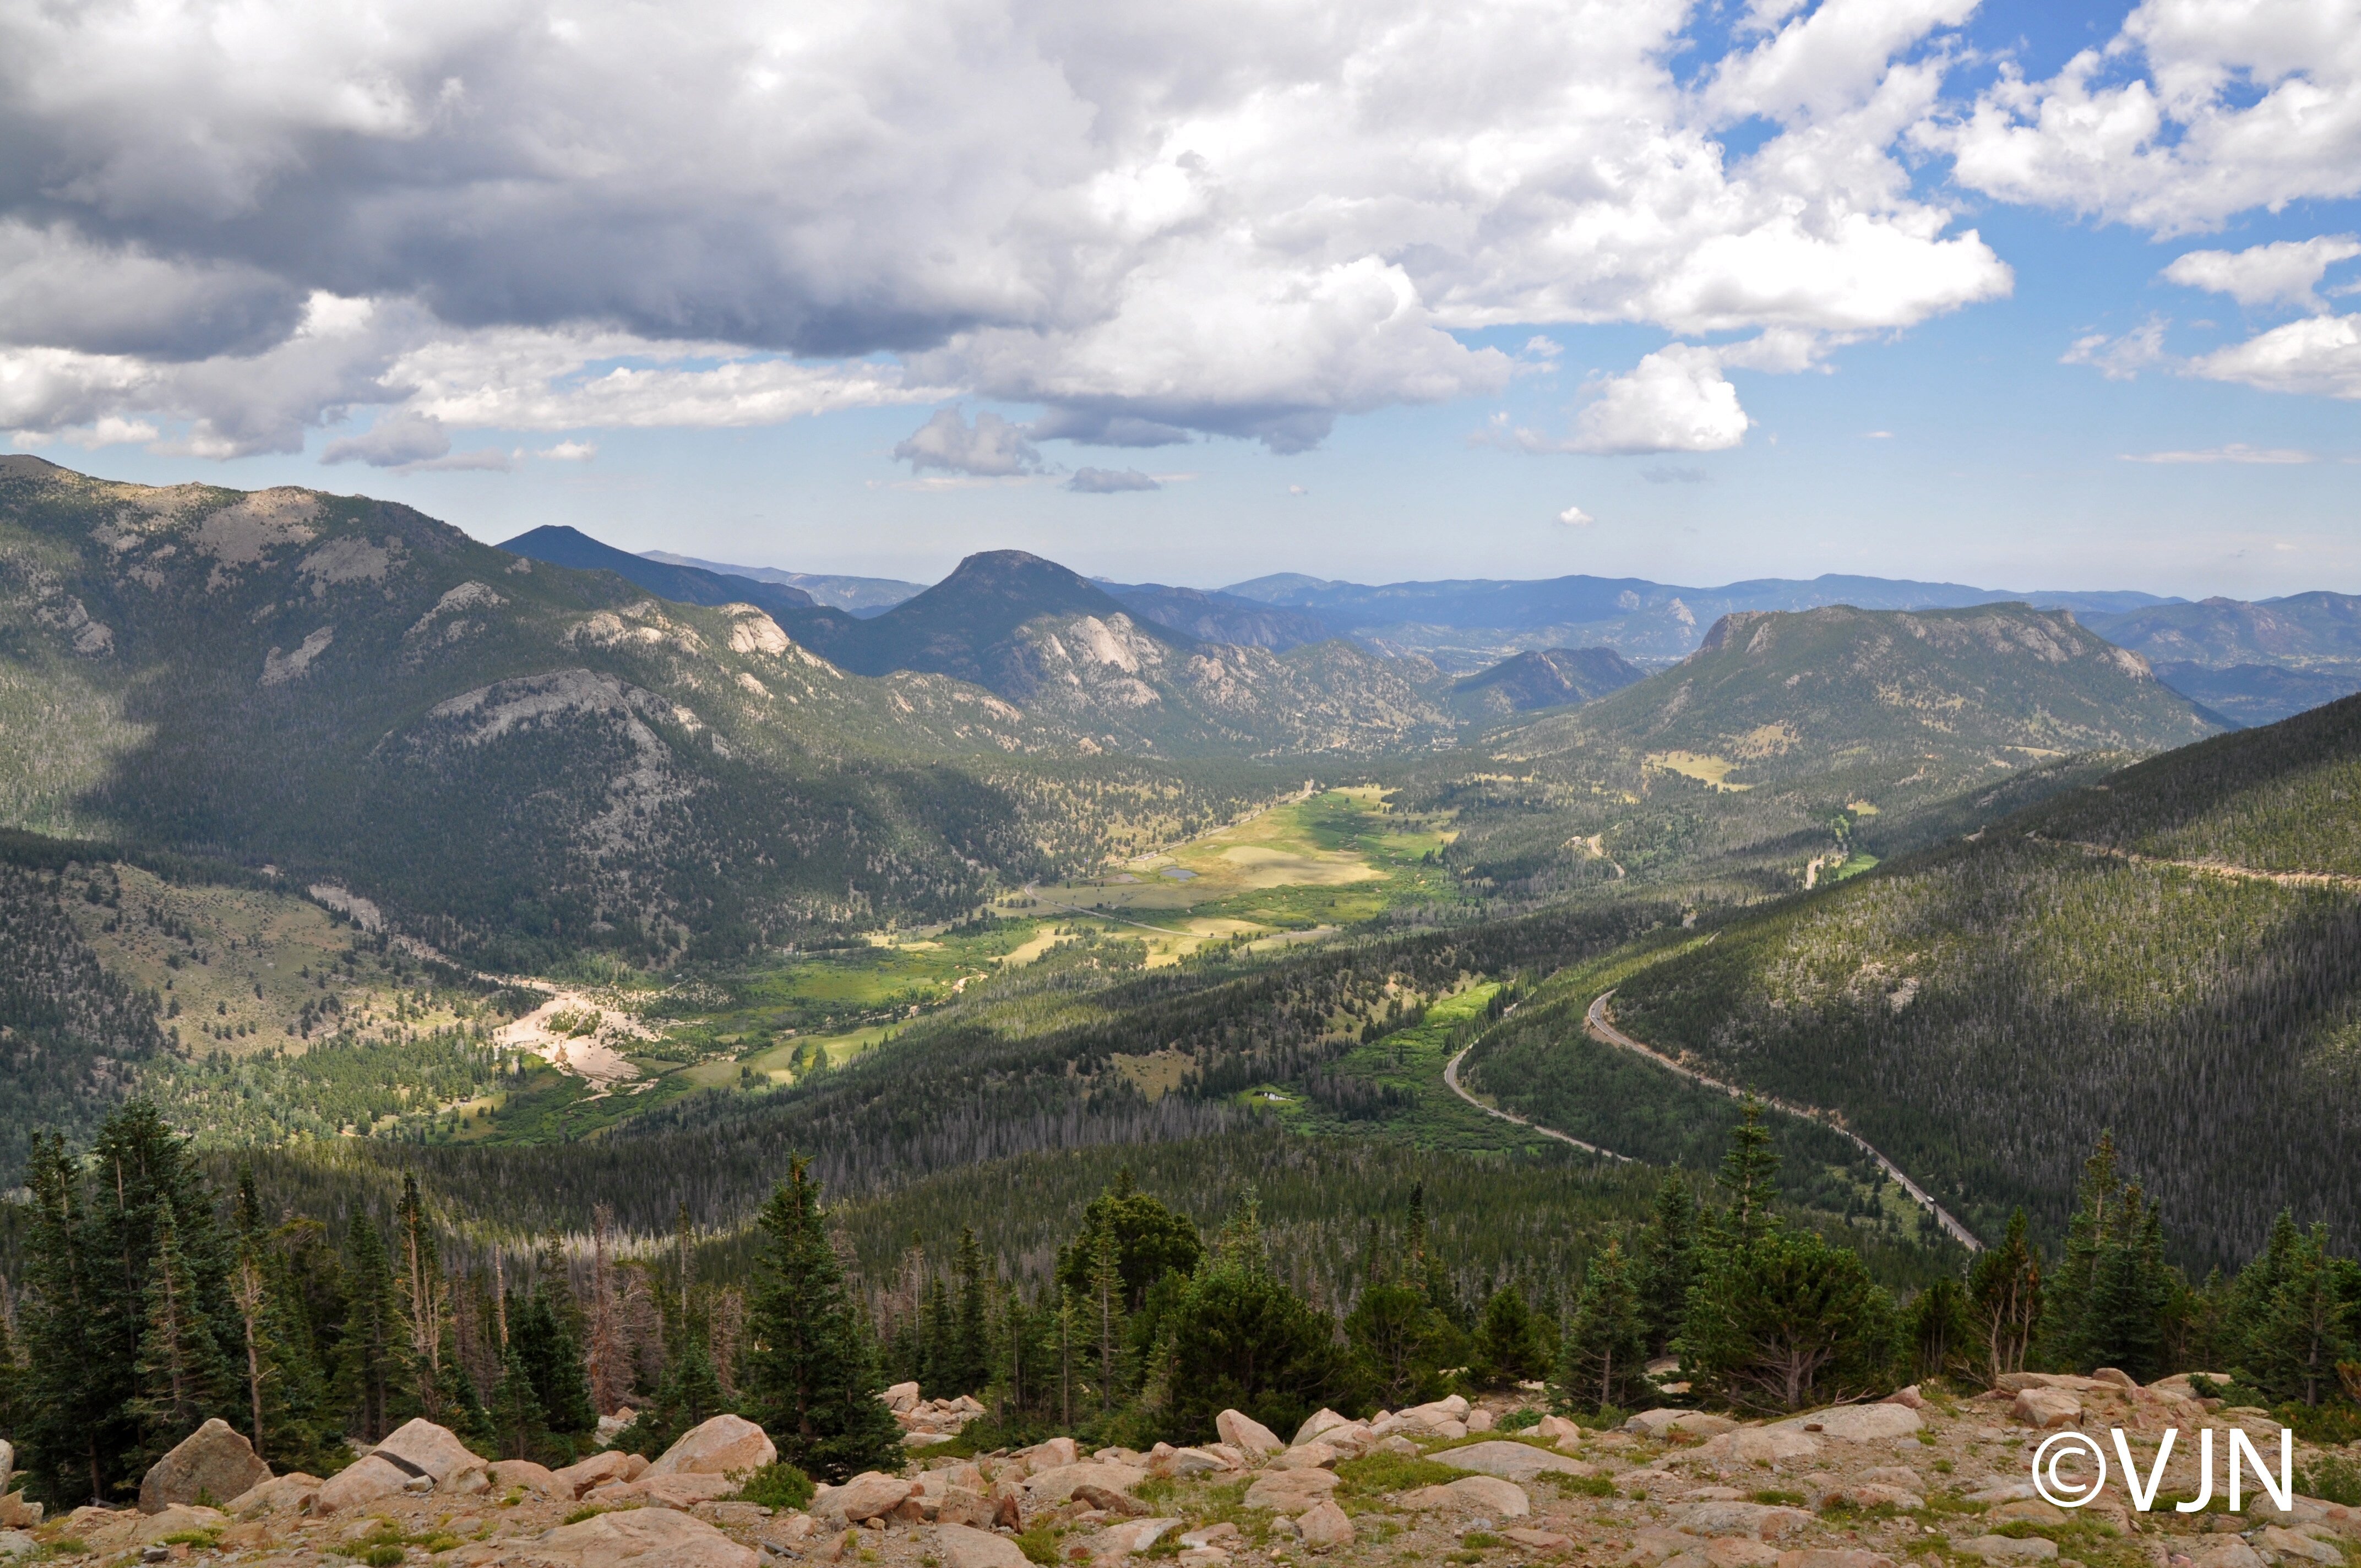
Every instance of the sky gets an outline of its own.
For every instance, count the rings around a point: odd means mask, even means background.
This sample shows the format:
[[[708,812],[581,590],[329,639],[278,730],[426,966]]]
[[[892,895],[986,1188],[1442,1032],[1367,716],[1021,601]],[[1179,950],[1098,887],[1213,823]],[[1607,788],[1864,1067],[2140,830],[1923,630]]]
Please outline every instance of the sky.
[[[138,482],[306,487],[401,499],[488,540],[564,522],[620,545],[741,564],[934,580],[971,550],[1023,547],[1110,578],[1213,586],[1283,570],[1361,581],[1593,573],[1693,584],[1845,571],[2013,587],[2263,597],[2361,581],[2361,0],[2145,0],[2135,5],[1916,0],[884,0],[839,6],[597,0],[55,0],[0,5],[0,438],[71,468]]]

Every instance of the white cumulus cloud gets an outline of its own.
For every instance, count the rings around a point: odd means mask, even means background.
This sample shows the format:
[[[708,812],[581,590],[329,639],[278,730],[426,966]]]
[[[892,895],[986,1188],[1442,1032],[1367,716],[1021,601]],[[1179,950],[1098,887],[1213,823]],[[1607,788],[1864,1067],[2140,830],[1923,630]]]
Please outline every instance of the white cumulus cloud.
[[[2227,294],[2247,307],[2287,305],[2324,313],[2331,307],[2315,292],[2329,266],[2361,255],[2361,239],[2348,235],[2318,236],[2308,240],[2274,242],[2237,251],[2196,250],[2179,257],[2163,269],[2161,277],[2181,285]]]
[[[2105,46],[2083,50],[2048,81],[2031,82],[2011,67],[1960,117],[1931,116],[1916,133],[1921,144],[1949,151],[1960,183],[1995,197],[2117,220],[2165,236],[2209,230],[2243,211],[2361,194],[2361,0],[2141,0]]]
[[[1827,344],[1896,331],[2010,290],[2006,264],[1915,183],[1899,153],[1912,128],[1939,120],[1942,73],[1969,0],[1827,0],[1814,8],[1766,5],[1700,61],[1687,0],[1584,0],[1537,7],[1333,0],[901,0],[786,11],[750,0],[584,1],[555,14],[535,0],[391,0],[366,8],[162,0],[138,6],[0,7],[0,422],[54,433],[110,417],[157,423],[176,448],[214,456],[298,449],[314,431],[361,443],[376,419],[432,418],[450,432],[761,425],[843,408],[979,397],[1042,408],[1028,437],[1146,446],[1222,433],[1300,451],[1353,412],[1496,392],[1534,363],[1469,341],[1473,328],[1624,323]],[[1734,396],[1679,440],[1733,439]],[[1773,134],[1743,157],[1725,150],[1727,130],[1761,120]]]
[[[1587,527],[1595,522],[1596,519],[1578,506],[1569,506],[1556,515],[1556,521],[1563,525],[1574,528]]]
[[[1024,430],[988,410],[980,411],[971,424],[955,407],[939,410],[923,425],[894,448],[894,457],[908,462],[915,473],[931,469],[974,477],[995,477],[1037,473],[1042,465],[1039,453],[1025,436]]]

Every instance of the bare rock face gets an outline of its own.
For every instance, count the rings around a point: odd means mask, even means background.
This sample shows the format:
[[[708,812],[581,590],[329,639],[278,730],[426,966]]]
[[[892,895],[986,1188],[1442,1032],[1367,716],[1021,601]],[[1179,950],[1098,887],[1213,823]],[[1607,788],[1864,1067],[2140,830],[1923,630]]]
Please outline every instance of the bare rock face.
[[[1339,1483],[1334,1473],[1318,1469],[1266,1472],[1256,1479],[1246,1495],[1245,1506],[1295,1516],[1328,1499]]]
[[[576,1495],[570,1488],[558,1482],[551,1469],[533,1462],[520,1460],[501,1460],[489,1466],[489,1475],[495,1486],[504,1489],[522,1487],[528,1491],[554,1497],[571,1498]]]
[[[1318,1504],[1299,1517],[1297,1523],[1301,1538],[1309,1546],[1334,1547],[1351,1544],[1356,1538],[1356,1528],[1352,1520],[1332,1498]]]
[[[935,1533],[936,1551],[946,1568],[1031,1568],[1028,1561],[1012,1540],[984,1530],[956,1524],[939,1525]]]
[[[1148,1477],[1148,1472],[1143,1467],[1097,1461],[1085,1461],[1035,1473],[1025,1485],[1028,1501],[1037,1504],[1052,1504],[1065,1501],[1086,1486],[1115,1494],[1128,1494]]]
[[[372,1453],[321,1485],[313,1505],[313,1513],[324,1515],[367,1506],[403,1492],[412,1477],[411,1473],[384,1457]]]
[[[455,1432],[418,1417],[395,1431],[371,1451],[374,1455],[390,1461],[412,1475],[426,1475],[438,1485],[457,1471],[483,1465],[484,1461],[465,1447]]]
[[[1545,1472],[1580,1476],[1591,1474],[1593,1467],[1575,1459],[1528,1444],[1501,1440],[1442,1452],[1433,1456],[1436,1461],[1448,1466],[1521,1483]]]
[[[229,1521],[226,1514],[209,1507],[173,1504],[141,1520],[133,1533],[133,1541],[139,1545],[155,1544],[170,1535],[204,1531],[226,1525]]]
[[[688,1514],[663,1508],[643,1508],[607,1513],[552,1530],[513,1554],[511,1562],[544,1568],[758,1568],[757,1553]]]
[[[8,1492],[8,1483],[13,1474],[14,1448],[5,1439],[0,1439],[0,1495]]]
[[[597,1486],[609,1483],[633,1481],[650,1466],[643,1456],[609,1450],[598,1453],[575,1464],[549,1473],[551,1480],[562,1490],[562,1495],[579,1498]]]
[[[1529,1497],[1522,1488],[1510,1482],[1488,1475],[1475,1475],[1446,1485],[1423,1487],[1403,1495],[1400,1500],[1404,1508],[1421,1510],[1436,1509],[1488,1513],[1499,1519],[1529,1518],[1532,1510]]]
[[[688,1431],[647,1469],[647,1475],[719,1475],[747,1474],[776,1462],[776,1447],[761,1426],[734,1415],[720,1415]]]
[[[2039,1430],[2072,1427],[2080,1424],[2082,1413],[2081,1401],[2070,1390],[2028,1387],[2018,1392],[2011,1406],[2010,1416],[2012,1420]]]
[[[241,1519],[247,1519],[265,1514],[276,1512],[300,1513],[311,1508],[324,1483],[318,1477],[297,1472],[265,1481],[228,1502],[225,1511]]]
[[[174,1504],[194,1504],[203,1496],[218,1502],[236,1497],[272,1476],[269,1466],[256,1454],[248,1440],[218,1418],[209,1420],[156,1463],[142,1480],[138,1506],[141,1512],[153,1515]]]
[[[1242,1412],[1226,1409],[1216,1417],[1216,1427],[1222,1442],[1257,1458],[1279,1452],[1285,1446],[1270,1430]]]

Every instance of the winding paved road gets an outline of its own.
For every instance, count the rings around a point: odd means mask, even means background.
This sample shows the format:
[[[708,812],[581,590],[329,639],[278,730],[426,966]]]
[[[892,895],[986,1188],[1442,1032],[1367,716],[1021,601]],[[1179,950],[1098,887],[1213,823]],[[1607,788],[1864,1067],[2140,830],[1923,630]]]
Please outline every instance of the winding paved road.
[[[1868,1156],[1917,1203],[1935,1216],[1941,1228],[1972,1253],[1983,1250],[1980,1240],[1894,1164],[1859,1135],[1838,1123],[1828,1112],[1791,1103],[1771,1096],[1757,1094],[1753,1098],[1782,1112],[1813,1120],[1843,1136]],[[1684,1078],[1739,1099],[1748,1092],[1688,1068],[1619,1030],[1608,1018],[1607,1008],[1613,992],[1611,989],[1596,998],[1586,1014],[1586,1025],[1593,1037],[1635,1053]]]
[[[1631,1157],[1537,1124],[1526,1119],[1486,1104],[1477,1099],[1458,1080],[1459,1065],[1474,1047],[1472,1043],[1448,1060],[1444,1076],[1446,1084],[1467,1103],[1488,1115],[1516,1124],[1544,1136],[1563,1142],[1589,1153],[1626,1163],[1638,1163]]]

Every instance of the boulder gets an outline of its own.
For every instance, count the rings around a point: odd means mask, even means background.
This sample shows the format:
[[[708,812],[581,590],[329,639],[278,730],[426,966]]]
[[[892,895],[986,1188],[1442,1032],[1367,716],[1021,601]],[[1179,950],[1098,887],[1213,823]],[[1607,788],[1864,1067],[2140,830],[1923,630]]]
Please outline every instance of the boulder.
[[[2268,1525],[2261,1531],[2257,1543],[2279,1556],[2282,1562],[2308,1559],[2335,1568],[2340,1568],[2345,1560],[2344,1552],[2335,1545],[2276,1525]]]
[[[1115,1493],[1129,1493],[1148,1476],[1146,1468],[1093,1460],[1038,1472],[1027,1479],[1024,1486],[1028,1500],[1037,1505],[1063,1502],[1071,1497],[1079,1487],[1089,1486]]]
[[[1085,1483],[1073,1487],[1069,1500],[1080,1503],[1090,1508],[1119,1518],[1137,1518],[1148,1516],[1152,1512],[1148,1506],[1125,1495],[1096,1485]]]
[[[1532,1430],[1534,1435],[1552,1443],[1561,1445],[1580,1442],[1583,1430],[1575,1422],[1562,1416],[1545,1415]]]
[[[228,1502],[225,1511],[242,1520],[272,1512],[302,1512],[310,1510],[324,1483],[320,1478],[298,1471],[260,1483]]]
[[[536,1463],[521,1460],[504,1460],[494,1463],[489,1469],[493,1484],[503,1490],[521,1487],[527,1491],[570,1500],[576,1495],[571,1486],[559,1481],[551,1470]]]
[[[1658,1409],[1639,1412],[1629,1419],[1623,1426],[1626,1431],[1647,1437],[1662,1437],[1685,1412],[1671,1409]]]
[[[716,1416],[687,1431],[647,1468],[648,1476],[687,1475],[744,1475],[776,1462],[776,1447],[762,1427],[734,1414]]]
[[[1915,1469],[1906,1465],[1890,1465],[1872,1468],[1861,1472],[1857,1478],[1861,1482],[1875,1485],[1896,1486],[1922,1494],[1926,1489],[1922,1479]]]
[[[269,1466],[256,1454],[248,1440],[219,1418],[212,1418],[170,1451],[147,1472],[140,1487],[138,1508],[142,1513],[156,1514],[175,1503],[196,1503],[202,1495],[217,1502],[236,1497],[272,1476]]]
[[[685,1510],[730,1497],[740,1489],[741,1478],[734,1476],[692,1473],[658,1475],[650,1472],[632,1482],[622,1484],[641,1499],[656,1506]]]
[[[8,1485],[13,1474],[13,1464],[15,1453],[12,1444],[6,1439],[0,1439],[0,1495],[8,1492]]]
[[[1709,1541],[1705,1550],[1706,1560],[1713,1568],[1774,1568],[1782,1554],[1778,1548],[1751,1537],[1725,1537]]]
[[[1856,1508],[1870,1508],[1887,1506],[1905,1510],[1925,1507],[1925,1499],[1914,1491],[1897,1486],[1862,1482],[1842,1489],[1835,1495]]]
[[[1709,1440],[1694,1453],[1698,1460],[1728,1461],[1745,1465],[1784,1465],[1817,1456],[1823,1447],[1818,1440],[1797,1430],[1775,1428],[1742,1428]]]
[[[42,1522],[45,1508],[42,1504],[27,1501],[24,1494],[20,1491],[0,1496],[0,1529],[27,1530],[36,1528]]]
[[[1057,1437],[1020,1451],[1014,1457],[1024,1462],[1027,1473],[1034,1474],[1076,1463],[1082,1458],[1078,1444],[1071,1437]]]
[[[1532,1509],[1525,1491],[1511,1483],[1488,1475],[1474,1475],[1445,1485],[1422,1487],[1400,1496],[1400,1506],[1413,1510],[1443,1509],[1487,1513],[1500,1519],[1527,1518]]]
[[[1432,1456],[1435,1462],[1455,1468],[1523,1483],[1544,1472],[1580,1476],[1592,1474],[1593,1466],[1545,1449],[1505,1440],[1499,1440],[1444,1451]]]
[[[1892,1559],[1880,1553],[1860,1549],[1827,1549],[1823,1548],[1795,1551],[1781,1553],[1776,1568],[1895,1568]]]
[[[962,1525],[988,1530],[995,1521],[997,1511],[989,1498],[979,1489],[962,1486],[953,1486],[945,1489],[939,1498],[934,1499],[934,1519],[939,1523]]]
[[[1737,1430],[1741,1423],[1730,1418],[1707,1411],[1678,1411],[1669,1424],[1668,1431],[1700,1439],[1708,1439]]]
[[[1263,1472],[1249,1487],[1244,1497],[1246,1507],[1268,1509],[1294,1517],[1329,1497],[1339,1483],[1334,1474],[1322,1469]]]
[[[14,1560],[32,1557],[40,1549],[34,1537],[14,1529],[0,1529],[0,1560]]]
[[[1341,1456],[1339,1451],[1332,1445],[1317,1441],[1296,1445],[1275,1456],[1269,1463],[1268,1469],[1279,1471],[1333,1467]]]
[[[481,1466],[485,1462],[469,1451],[451,1431],[417,1417],[398,1429],[370,1451],[414,1475],[427,1476],[438,1484],[454,1472],[472,1466]]]
[[[412,1477],[412,1473],[379,1454],[371,1453],[322,1484],[314,1498],[312,1512],[325,1515],[367,1506],[402,1493]]]
[[[2072,1516],[2037,1496],[2013,1499],[1991,1509],[1986,1516],[1988,1519],[2002,1522],[2018,1520],[2044,1526],[2058,1526],[2069,1523]]]
[[[2264,1559],[2246,1541],[2235,1534],[2213,1536],[2188,1546],[2187,1551],[2194,1568],[2263,1568]]]
[[[1352,1544],[1356,1536],[1353,1521],[1334,1500],[1330,1499],[1318,1504],[1300,1516],[1297,1520],[1299,1533],[1307,1545],[1321,1547],[1334,1547]]]
[[[1097,1558],[1118,1557],[1148,1552],[1172,1531],[1179,1529],[1185,1521],[1177,1518],[1145,1518],[1126,1521],[1111,1527],[1088,1543]]]
[[[1698,1536],[1747,1536],[1764,1541],[1776,1540],[1813,1522],[1811,1515],[1799,1508],[1740,1501],[1714,1500],[1688,1504],[1675,1516],[1674,1523],[1681,1531]]]
[[[738,1544],[711,1525],[685,1513],[661,1508],[646,1508],[603,1513],[575,1524],[559,1527],[514,1551],[506,1561],[530,1568],[758,1568],[759,1558],[752,1549]]]
[[[143,1546],[159,1542],[167,1536],[203,1532],[222,1529],[230,1522],[225,1513],[210,1507],[172,1504],[143,1519],[132,1533],[134,1542]]]
[[[1199,1448],[1189,1447],[1172,1450],[1170,1453],[1153,1458],[1148,1468],[1152,1474],[1178,1478],[1230,1470],[1235,1467],[1214,1454]]]
[[[840,1486],[825,1488],[815,1497],[811,1510],[816,1516],[840,1519],[849,1524],[859,1524],[870,1519],[888,1516],[916,1490],[911,1481],[873,1471],[855,1475]]]
[[[1917,1411],[1905,1405],[1882,1403],[1835,1407],[1774,1423],[1775,1427],[1797,1430],[1826,1439],[1859,1442],[1883,1441],[1910,1435],[1921,1431],[1925,1423]]]
[[[1982,1558],[1990,1562],[2011,1562],[2023,1563],[2055,1560],[2059,1552],[2054,1542],[2039,1537],[2018,1538],[1987,1534],[1954,1543],[1953,1550],[1963,1554]]]
[[[488,1465],[478,1464],[456,1470],[436,1484],[434,1489],[438,1496],[465,1497],[479,1496],[491,1490],[492,1483]]]
[[[609,1450],[576,1464],[550,1473],[551,1483],[558,1489],[558,1495],[578,1498],[601,1485],[634,1480],[649,1467],[644,1456]]]
[[[945,1568],[1030,1568],[1029,1561],[1013,1541],[981,1529],[956,1524],[941,1524],[936,1528],[934,1541],[936,1552]]]
[[[2010,1419],[2038,1430],[2077,1427],[2082,1420],[2081,1400],[2072,1391],[2042,1387],[2026,1387],[2016,1394],[2009,1410]]]
[[[920,1385],[914,1381],[897,1384],[886,1388],[879,1397],[889,1409],[897,1413],[914,1410],[920,1402]]]
[[[1914,1384],[1904,1387],[1886,1397],[1885,1402],[1904,1405],[1914,1409],[1924,1409],[1927,1404],[1917,1385]]]
[[[1498,1420],[1493,1412],[1488,1409],[1477,1409],[1470,1411],[1465,1420],[1466,1430],[1471,1434],[1488,1432],[1494,1431]]]
[[[1265,1426],[1236,1409],[1225,1409],[1216,1417],[1216,1426],[1222,1442],[1257,1458],[1279,1452],[1286,1446]]]
[[[1502,1538],[1534,1552],[1553,1552],[1566,1550],[1574,1544],[1573,1538],[1555,1531],[1526,1528],[1510,1528],[1499,1531]]]
[[[598,1418],[596,1430],[597,1441],[601,1447],[612,1446],[622,1432],[637,1420],[637,1412],[627,1407]]]
[[[1351,1424],[1350,1420],[1329,1409],[1323,1408],[1307,1419],[1299,1428],[1290,1446],[1299,1446],[1317,1439],[1332,1429]]]

